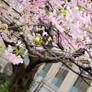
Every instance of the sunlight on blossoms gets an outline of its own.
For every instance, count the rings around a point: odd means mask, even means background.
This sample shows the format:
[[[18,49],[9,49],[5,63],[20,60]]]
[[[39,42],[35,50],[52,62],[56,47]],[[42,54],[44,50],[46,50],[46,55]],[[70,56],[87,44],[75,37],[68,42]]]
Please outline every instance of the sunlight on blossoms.
[[[22,35],[23,35],[26,40],[28,41],[28,45],[31,44],[32,48],[33,49],[40,48],[40,50],[43,50],[45,44],[49,49],[51,45],[52,46],[51,50],[54,47],[57,47],[59,50],[58,43],[62,43],[61,44],[64,49],[63,51],[60,51],[66,55],[67,53],[68,57],[70,54],[72,57],[72,53],[81,48],[85,48],[86,50],[83,57],[86,57],[86,60],[87,58],[90,65],[92,61],[92,51],[90,47],[89,49],[89,45],[92,44],[92,4],[91,0],[31,0],[33,1],[27,0],[16,0],[16,4],[18,3],[19,7],[20,5],[19,9],[16,8],[15,5],[11,8],[5,9],[8,7],[4,6],[3,5],[3,9],[1,4],[0,3],[0,8],[2,11],[2,15],[7,14],[7,10],[11,15],[11,17],[17,25],[21,26],[22,29],[21,32],[17,28],[16,32],[10,31],[7,25],[6,24],[2,24],[2,22],[0,22],[0,30],[2,38],[7,42],[17,44],[21,34]],[[13,51],[9,51],[11,47],[9,46],[7,50],[6,51],[6,55],[11,63],[16,64],[23,63],[23,61],[19,54],[17,57],[14,53],[13,55]],[[80,59],[80,57],[78,57],[75,61],[76,64],[78,62],[76,62],[77,60],[82,67],[83,63]],[[15,14],[12,9],[14,6],[17,10],[17,13],[19,14]],[[11,5],[15,3],[12,0]],[[47,30],[48,26],[50,28]],[[40,35],[37,37],[38,33]],[[25,49],[25,45],[23,45],[24,47]],[[21,46],[18,47],[21,48]],[[18,35],[18,39],[17,37]],[[53,46],[52,45],[53,42]],[[13,59],[14,58],[16,59]],[[92,68],[92,65],[91,66]]]
[[[13,64],[15,65],[18,64],[23,63],[23,60],[20,55],[16,56],[16,55],[12,53],[13,51],[12,47],[9,45],[7,50],[5,51],[5,55],[8,61]]]

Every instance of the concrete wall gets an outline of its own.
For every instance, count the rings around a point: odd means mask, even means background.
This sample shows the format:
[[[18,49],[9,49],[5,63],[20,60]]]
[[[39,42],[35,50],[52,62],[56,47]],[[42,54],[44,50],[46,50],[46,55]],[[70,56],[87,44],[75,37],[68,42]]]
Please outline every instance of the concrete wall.
[[[5,54],[5,48],[6,48],[2,39],[0,35],[0,72],[4,72],[5,74],[10,75],[12,74],[12,65],[9,63],[8,62],[6,58],[4,52]]]
[[[46,76],[44,77],[46,78],[43,78],[41,86],[40,84],[40,89],[38,90],[41,90],[36,92],[70,92],[69,91],[72,87],[78,77],[78,75],[77,75],[71,71],[69,69],[69,71],[63,82],[60,87],[61,88],[54,87],[56,86],[51,85],[51,81],[58,71],[61,66],[61,63],[56,63],[58,64],[53,64],[50,69]],[[92,87],[89,87],[88,91],[86,92],[92,92]],[[73,67],[73,69],[74,69],[78,72],[79,71],[77,67]],[[41,71],[41,68],[40,69]],[[45,91],[43,91],[43,90],[44,90]]]
[[[70,89],[75,81],[77,77],[77,75],[70,71],[69,72],[68,74],[61,85],[61,87],[60,87],[58,92],[69,92]]]
[[[1,37],[0,38],[0,72],[3,72],[5,65],[8,63],[4,56],[5,46],[3,41]]]
[[[87,92],[92,92],[92,85],[91,83],[91,87],[88,88]]]
[[[44,82],[49,83],[50,83],[53,77],[54,77],[61,66],[61,63],[55,63],[57,64],[52,64],[52,65],[49,71],[44,79]]]

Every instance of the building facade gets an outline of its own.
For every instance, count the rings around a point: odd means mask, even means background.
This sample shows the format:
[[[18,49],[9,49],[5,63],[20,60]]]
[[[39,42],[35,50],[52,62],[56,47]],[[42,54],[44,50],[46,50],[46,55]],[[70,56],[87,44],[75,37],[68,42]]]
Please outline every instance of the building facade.
[[[59,63],[54,64],[50,63],[51,64],[43,64],[39,69],[35,77],[35,81],[33,86],[31,87],[30,92],[92,92],[92,88],[87,85],[89,84],[85,83],[85,82],[82,78],[77,75],[64,66],[63,64]],[[77,67],[73,69],[77,69],[75,70],[78,71]]]

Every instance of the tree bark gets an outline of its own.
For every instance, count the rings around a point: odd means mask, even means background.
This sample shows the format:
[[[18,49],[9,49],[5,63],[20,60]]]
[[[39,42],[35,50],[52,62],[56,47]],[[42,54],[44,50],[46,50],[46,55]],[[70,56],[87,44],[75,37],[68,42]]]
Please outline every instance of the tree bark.
[[[30,85],[33,81],[35,74],[37,71],[39,67],[39,66],[40,65],[36,66],[28,72],[26,70],[24,67],[23,63],[22,65],[15,66],[14,75],[14,77],[9,87],[9,92],[27,92],[28,88],[29,90]],[[31,67],[31,66],[30,65],[30,67]]]

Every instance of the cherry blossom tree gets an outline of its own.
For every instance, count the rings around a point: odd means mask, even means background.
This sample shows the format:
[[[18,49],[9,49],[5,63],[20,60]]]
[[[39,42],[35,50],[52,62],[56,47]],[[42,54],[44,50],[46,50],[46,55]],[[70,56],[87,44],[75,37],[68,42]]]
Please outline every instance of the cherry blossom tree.
[[[88,83],[87,80],[92,80],[92,28],[92,9],[91,11],[92,5],[92,1],[90,0],[16,0],[17,4],[19,4],[18,8],[16,10],[14,7],[15,5],[12,1],[10,4],[4,0],[1,0],[0,7],[0,35],[2,38],[6,46],[5,55],[8,62],[12,64],[13,68],[13,77],[12,82],[9,87],[9,92],[26,92],[29,82],[31,76],[31,79],[30,84],[33,80],[34,76],[41,64],[46,63],[56,63],[60,62],[62,63],[72,71],[81,77]],[[76,66],[79,68],[79,72],[75,71],[72,67]]]

